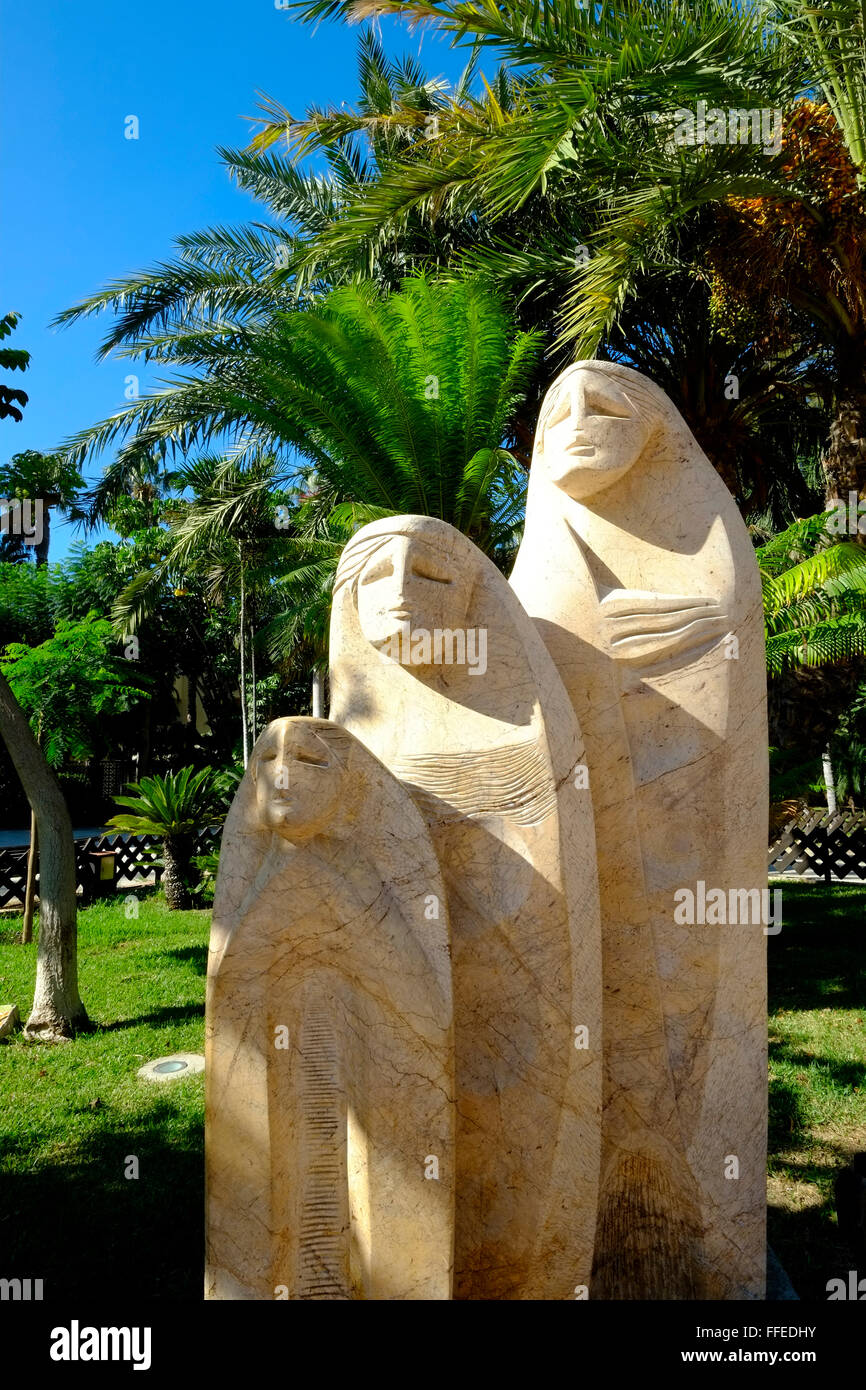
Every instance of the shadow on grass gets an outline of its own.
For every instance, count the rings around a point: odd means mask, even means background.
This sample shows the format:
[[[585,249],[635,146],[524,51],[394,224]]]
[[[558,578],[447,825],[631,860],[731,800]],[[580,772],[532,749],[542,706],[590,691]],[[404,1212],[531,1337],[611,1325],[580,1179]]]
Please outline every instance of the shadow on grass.
[[[768,1146],[771,1153],[789,1146],[801,1139],[808,1127],[808,1123],[799,1091],[787,1082],[778,1078],[773,1078],[769,1083]]]
[[[206,944],[201,946],[190,946],[171,949],[164,953],[179,961],[191,964],[198,975],[205,975],[207,971],[208,948]]]
[[[147,1014],[103,1024],[97,1021],[93,1023],[92,1030],[98,1032],[113,1032],[137,1027],[143,1025],[161,1026],[189,1021],[203,1017],[205,1010],[204,1004],[199,1005],[167,1006]]]
[[[768,969],[771,1009],[862,1008],[866,1000],[866,889],[793,884],[783,886],[783,929],[778,936],[768,938]]]
[[[801,1300],[823,1302],[828,1299],[827,1282],[836,1278],[847,1279],[849,1269],[858,1269],[861,1277],[866,1275],[862,1257],[840,1232],[834,1217],[833,1182],[839,1170],[839,1166],[806,1162],[801,1164],[779,1163],[776,1176],[783,1180],[810,1185],[821,1193],[821,1202],[798,1208],[768,1206],[768,1240],[788,1273]],[[849,1156],[837,1150],[842,1160]]]
[[[783,932],[767,941],[770,1014],[783,1010],[864,1009],[866,1003],[866,889],[841,886],[783,884]],[[843,1276],[858,1264],[857,1255],[836,1225],[833,1183],[837,1172],[850,1160],[850,1150],[840,1144],[820,1143],[821,1162],[812,1162],[806,1157],[791,1162],[784,1156],[787,1149],[808,1149],[813,1142],[801,1088],[784,1079],[774,1078],[769,1085],[769,1149],[773,1174],[781,1183],[808,1185],[821,1200],[797,1208],[795,1191],[791,1192],[791,1206],[768,1208],[768,1238],[803,1301],[827,1301],[827,1281]],[[863,1087],[866,1076],[866,1064],[803,1051],[801,1046],[779,1041],[770,1044],[769,1059],[804,1069],[817,1068],[841,1088]]]
[[[204,1191],[202,1134],[199,1124],[192,1121],[178,1134],[177,1113],[168,1105],[153,1110],[151,1126],[113,1133],[104,1131],[88,1138],[86,1155],[24,1173],[6,1171],[0,1181],[0,1238],[4,1277],[44,1278],[44,1301],[66,1302],[90,1295],[133,1299],[202,1300],[204,1243]],[[139,1159],[139,1178],[127,1179],[123,1174],[130,1154]],[[170,1142],[162,1131],[163,1125],[172,1132]]]

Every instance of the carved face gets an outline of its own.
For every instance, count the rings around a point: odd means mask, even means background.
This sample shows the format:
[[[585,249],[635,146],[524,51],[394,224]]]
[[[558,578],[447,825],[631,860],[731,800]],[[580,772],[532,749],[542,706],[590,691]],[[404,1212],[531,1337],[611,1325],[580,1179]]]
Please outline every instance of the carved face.
[[[369,559],[359,575],[357,594],[358,617],[363,634],[371,644],[382,649],[403,634],[461,628],[465,623],[475,574],[444,549],[414,535],[389,537]],[[408,655],[409,641],[404,644]]]
[[[251,773],[255,781],[258,821],[263,828],[275,831],[286,839],[296,842],[307,840],[324,830],[333,819],[341,801],[343,769],[326,743],[315,730],[303,725],[288,724],[285,728],[277,728],[256,753]]]
[[[546,406],[542,443],[544,461],[551,479],[571,497],[581,500],[610,485],[626,474],[639,458],[654,431],[649,421],[639,415],[620,385],[599,371],[581,367],[564,379]]]

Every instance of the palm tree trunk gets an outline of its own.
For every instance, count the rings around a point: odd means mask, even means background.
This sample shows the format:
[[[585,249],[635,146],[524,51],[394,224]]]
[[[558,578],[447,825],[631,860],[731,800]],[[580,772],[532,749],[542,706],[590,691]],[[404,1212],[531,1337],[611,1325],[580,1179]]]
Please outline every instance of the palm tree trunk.
[[[34,558],[37,567],[45,566],[48,562],[50,543],[50,507],[48,501],[43,498],[42,513],[42,533],[39,541],[34,548]]]
[[[29,944],[32,940],[32,934],[35,898],[36,868],[38,856],[38,824],[35,813],[31,808],[30,839],[29,843],[23,919],[22,923],[21,944]]]
[[[838,384],[833,419],[830,427],[828,447],[822,460],[827,489],[827,501],[841,499],[847,502],[850,492],[855,491],[859,497],[866,494],[866,343],[847,340],[835,357]],[[859,534],[851,538],[862,542],[865,538]]]
[[[163,844],[163,856],[164,862],[163,885],[167,907],[171,910],[190,909],[194,904],[189,885],[192,843],[187,841],[186,837],[165,837]]]
[[[40,919],[34,1003],[25,1027],[25,1035],[44,1042],[69,1038],[88,1025],[87,1013],[79,997],[77,971],[77,906],[74,838],[68,810],[56,780],[5,678],[0,674],[0,730],[36,818],[40,845]]]

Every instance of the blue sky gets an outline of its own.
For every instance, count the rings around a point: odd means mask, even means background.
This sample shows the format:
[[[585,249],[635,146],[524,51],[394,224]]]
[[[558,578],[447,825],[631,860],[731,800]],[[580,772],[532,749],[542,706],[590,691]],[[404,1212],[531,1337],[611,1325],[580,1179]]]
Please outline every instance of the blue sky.
[[[357,93],[355,54],[357,31],[340,25],[303,26],[268,0],[147,0],[135,6],[119,0],[83,0],[75,6],[55,0],[31,0],[27,5],[7,5],[2,21],[0,88],[0,174],[4,201],[0,218],[0,314],[17,309],[23,318],[10,343],[32,352],[31,369],[15,382],[30,393],[22,424],[0,423],[0,461],[27,447],[49,451],[75,431],[112,413],[124,404],[124,377],[134,370],[146,386],[146,372],[124,358],[97,365],[94,354],[111,320],[96,318],[59,331],[48,327],[57,312],[112,280],[171,256],[173,236],[217,223],[242,223],[254,215],[254,202],[230,183],[214,147],[244,145],[250,137],[257,91],[265,91],[299,114],[311,103],[354,102]],[[390,52],[414,51],[423,40],[422,58],[431,75],[458,76],[466,58],[431,33],[412,33],[388,21],[381,30]],[[62,558],[75,535],[67,525],[53,529],[53,559]],[[128,115],[139,117],[139,140],[123,137]]]

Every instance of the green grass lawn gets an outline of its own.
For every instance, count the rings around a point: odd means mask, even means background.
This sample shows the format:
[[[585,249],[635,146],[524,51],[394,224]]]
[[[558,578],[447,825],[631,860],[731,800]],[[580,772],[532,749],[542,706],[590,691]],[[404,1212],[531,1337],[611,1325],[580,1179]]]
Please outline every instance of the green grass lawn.
[[[802,1300],[827,1300],[827,1280],[857,1267],[857,1258],[837,1231],[833,1206],[833,1178],[854,1152],[866,1151],[866,887],[783,884],[783,929],[777,937],[768,937],[770,1010],[769,1238]]]
[[[203,1078],[198,1076],[160,1086],[138,1080],[135,1070],[148,1060],[181,1050],[202,1051],[208,912],[169,913],[157,896],[142,897],[138,920],[126,919],[123,898],[86,908],[79,917],[80,991],[97,1029],[67,1045],[26,1044],[19,1034],[0,1049],[0,1276],[43,1277],[46,1298],[68,1299],[73,1293],[199,1300],[203,1281]],[[770,1239],[802,1299],[826,1300],[826,1281],[856,1267],[856,1259],[837,1232],[832,1204],[833,1173],[855,1152],[866,1148],[866,888],[784,884],[784,929],[770,939]],[[35,974],[35,947],[17,945],[19,919],[0,920],[0,1002],[15,1002],[26,1018]],[[134,1153],[139,1159],[140,1178],[124,1178],[125,1159]]]
[[[170,912],[158,898],[142,896],[138,920],[126,919],[123,897],[90,906],[79,913],[79,966],[81,995],[96,1029],[71,1043],[51,1046],[25,1043],[20,1034],[0,1048],[0,1276],[44,1277],[46,1298],[114,1294],[143,1298],[200,1299],[203,1285],[203,1076],[158,1085],[140,1080],[135,1071],[148,1060],[177,1051],[203,1051],[205,978],[209,921],[208,911]],[[0,1002],[15,1002],[25,1019],[32,999],[36,947],[14,944],[21,919],[0,921]],[[139,1179],[124,1177],[125,1158],[139,1157]]]

